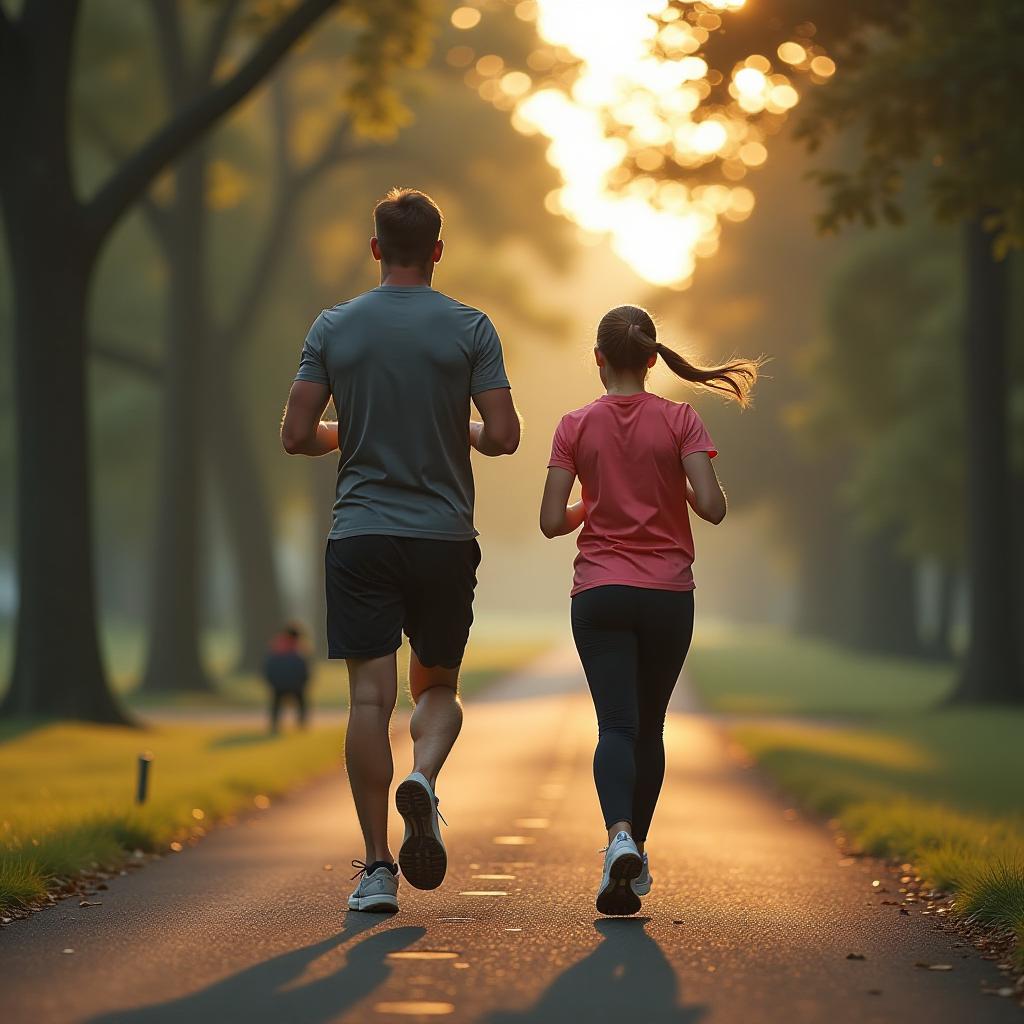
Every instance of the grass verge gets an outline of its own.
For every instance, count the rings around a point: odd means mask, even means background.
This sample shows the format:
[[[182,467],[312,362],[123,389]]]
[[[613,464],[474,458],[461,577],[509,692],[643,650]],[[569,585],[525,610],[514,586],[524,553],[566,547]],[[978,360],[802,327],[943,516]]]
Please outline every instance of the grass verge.
[[[267,806],[270,798],[340,763],[343,736],[337,726],[315,727],[307,732],[269,737],[261,727],[216,724],[219,711],[263,707],[268,699],[262,682],[250,676],[222,680],[215,694],[182,696],[172,700],[129,702],[144,719],[148,708],[171,706],[191,711],[189,720],[210,711],[209,722],[167,723],[140,730],[73,723],[0,722],[0,913],[31,906],[83,873],[117,870],[135,850],[157,852],[201,835],[214,822],[248,808]],[[544,641],[510,638],[471,645],[460,684],[463,695],[470,698],[490,681],[527,661],[548,646]],[[347,683],[343,663],[324,663],[314,681],[314,708],[344,708]],[[145,750],[153,755],[150,799],[141,809],[133,804],[137,755]],[[404,677],[408,655],[403,651],[401,669]],[[399,704],[409,706],[405,693]]]
[[[269,798],[339,763],[341,746],[338,730],[325,728],[273,737],[248,729],[193,725],[138,730],[85,724],[60,723],[6,728],[0,737],[0,909],[27,906],[82,871],[110,871],[119,867],[133,850],[154,851],[202,834],[210,823],[248,807],[268,805]],[[140,808],[133,803],[137,754],[147,750],[152,756],[150,799]]]
[[[687,666],[705,706],[730,716],[729,731],[781,787],[809,809],[838,820],[843,831],[867,853],[914,863],[932,883],[954,894],[958,911],[969,919],[1016,932],[1018,964],[1024,968],[1024,803],[1021,796],[1024,773],[1024,709],[942,708],[938,703],[953,680],[950,668],[855,655],[780,633],[716,632],[695,647]]]

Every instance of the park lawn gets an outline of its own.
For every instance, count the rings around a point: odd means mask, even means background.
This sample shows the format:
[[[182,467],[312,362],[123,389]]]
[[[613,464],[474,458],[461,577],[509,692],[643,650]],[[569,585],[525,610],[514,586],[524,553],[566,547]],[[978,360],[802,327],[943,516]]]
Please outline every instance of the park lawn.
[[[232,672],[230,667],[237,653],[229,630],[208,630],[204,635],[204,656],[214,682],[213,691],[147,694],[137,692],[145,648],[145,630],[138,625],[115,621],[104,624],[104,649],[113,687],[131,710],[144,717],[148,709],[171,708],[200,712],[265,707],[269,699],[266,685],[259,675]],[[561,635],[551,624],[532,621],[510,625],[503,619],[485,618],[473,628],[460,679],[460,693],[469,698],[500,676],[528,662],[551,646]],[[341,710],[347,708],[347,676],[344,663],[314,658],[309,696],[312,709]],[[13,637],[11,623],[0,623],[0,695],[11,664]],[[406,685],[409,651],[406,641],[399,652],[399,707],[411,708]]]
[[[957,909],[967,917],[1016,931],[1019,961],[1024,960],[1024,709],[943,707],[940,703],[954,681],[952,668],[852,654],[778,632],[712,630],[706,642],[698,641],[688,662],[689,675],[706,707],[725,713],[731,734],[784,790],[810,810],[837,820],[845,833],[867,853],[913,863],[934,884],[955,894]]]
[[[84,871],[117,869],[136,851],[163,851],[197,836],[216,821],[248,809],[267,806],[268,799],[341,764],[342,732],[337,723],[318,728],[314,712],[312,730],[270,737],[261,726],[216,724],[220,712],[265,705],[266,688],[255,678],[231,677],[218,682],[217,693],[156,701],[127,699],[132,711],[145,722],[146,711],[168,706],[190,710],[188,725],[166,721],[140,729],[73,723],[0,723],[0,910],[29,905]],[[462,695],[470,698],[494,679],[524,664],[550,645],[550,638],[512,636],[479,642],[470,646],[461,680]],[[343,664],[324,662],[314,680],[315,708],[344,708],[348,686]],[[144,751],[153,754],[150,798],[142,809],[133,804],[137,756]],[[210,711],[209,722],[195,724],[195,712]],[[399,705],[409,707],[408,695],[401,695]],[[401,654],[403,677],[408,653]]]
[[[955,669],[948,665],[881,657],[868,657],[821,642],[766,628],[744,629],[714,625],[697,629],[687,668],[692,682],[706,708],[737,715],[864,716],[919,711],[936,705],[952,687]]]
[[[497,678],[530,661],[550,646],[550,639],[542,636],[493,635],[471,638],[460,676],[460,693],[469,699]],[[143,715],[148,708],[162,707],[195,710],[210,710],[265,707],[269,698],[265,682],[257,675],[236,673],[224,675],[215,681],[216,689],[212,693],[141,694],[119,685],[129,707]],[[312,709],[347,709],[348,685],[344,662],[322,660],[314,663],[310,691]],[[409,649],[406,641],[399,652],[399,708],[412,708],[407,688]]]
[[[253,807],[266,807],[270,798],[341,763],[341,736],[336,728],[315,729],[273,737],[251,728],[198,725],[166,725],[143,729],[75,723],[27,725],[9,722],[0,728],[0,909],[29,904],[84,870],[116,870],[134,850],[160,851],[200,834],[214,821]],[[152,755],[150,795],[144,807],[133,803],[137,757],[143,750]]]

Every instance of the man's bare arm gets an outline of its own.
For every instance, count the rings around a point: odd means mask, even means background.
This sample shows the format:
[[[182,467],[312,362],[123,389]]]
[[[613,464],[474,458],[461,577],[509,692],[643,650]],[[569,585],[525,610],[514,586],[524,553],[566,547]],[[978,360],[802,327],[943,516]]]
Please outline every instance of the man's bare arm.
[[[321,418],[330,400],[330,390],[328,386],[307,381],[296,381],[292,384],[284,414],[281,429],[281,437],[284,448],[289,454],[296,455],[318,456],[330,453],[339,448],[338,427],[337,422],[324,422]]]
[[[518,448],[521,435],[521,421],[508,388],[495,388],[473,395],[473,402],[481,416],[483,422],[470,421],[470,444],[484,456],[512,455]]]

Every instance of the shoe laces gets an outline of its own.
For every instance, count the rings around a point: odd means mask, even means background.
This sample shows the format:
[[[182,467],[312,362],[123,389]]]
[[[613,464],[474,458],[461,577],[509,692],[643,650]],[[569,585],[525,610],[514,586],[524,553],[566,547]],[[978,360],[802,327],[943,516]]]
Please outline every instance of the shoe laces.
[[[358,870],[352,875],[350,880],[353,880],[366,873],[368,866],[364,861],[353,859],[350,865]]]
[[[435,810],[440,820],[444,823],[446,827],[449,827],[447,821],[441,813],[439,809],[439,800],[435,797]]]

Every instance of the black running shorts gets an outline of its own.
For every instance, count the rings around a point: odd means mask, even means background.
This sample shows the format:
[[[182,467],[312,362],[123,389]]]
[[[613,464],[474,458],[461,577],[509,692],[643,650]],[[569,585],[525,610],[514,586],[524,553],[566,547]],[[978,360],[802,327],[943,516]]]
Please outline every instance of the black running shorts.
[[[455,668],[461,664],[473,619],[472,604],[481,554],[477,540],[444,540],[378,535],[365,535],[329,540],[325,560],[328,649],[331,659],[366,659],[385,656],[399,649],[403,630],[421,663],[427,667]]]

